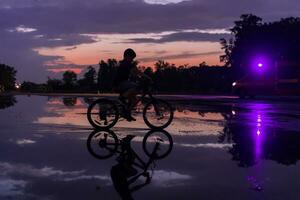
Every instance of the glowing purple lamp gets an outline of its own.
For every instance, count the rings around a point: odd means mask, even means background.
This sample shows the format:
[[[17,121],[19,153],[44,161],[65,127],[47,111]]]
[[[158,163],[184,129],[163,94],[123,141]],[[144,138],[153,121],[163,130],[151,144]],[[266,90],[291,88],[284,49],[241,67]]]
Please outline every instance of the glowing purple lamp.
[[[252,70],[256,73],[261,74],[261,75],[268,71],[270,67],[270,63],[268,58],[269,57],[260,55],[258,56],[253,57],[253,58],[251,62]]]

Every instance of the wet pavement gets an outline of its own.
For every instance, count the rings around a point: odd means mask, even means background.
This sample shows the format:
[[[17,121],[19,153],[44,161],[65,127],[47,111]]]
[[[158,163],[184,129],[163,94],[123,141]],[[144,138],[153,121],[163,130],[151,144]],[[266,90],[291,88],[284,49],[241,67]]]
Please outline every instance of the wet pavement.
[[[222,102],[202,102],[194,98],[186,98],[171,101],[175,111],[175,117],[172,123],[166,130],[173,138],[173,148],[170,154],[164,158],[156,161],[149,171],[152,177],[150,182],[131,194],[134,199],[225,199],[231,200],[249,199],[281,199],[299,199],[300,193],[300,104],[294,101],[288,102],[256,100],[238,100]],[[86,118],[86,109],[92,98],[23,96],[0,97],[0,199],[120,199],[111,177],[111,171],[117,164],[117,154],[107,159],[98,159],[92,156],[87,149],[86,140],[93,131]],[[120,139],[129,134],[136,135],[132,142],[132,147],[143,160],[149,159],[143,150],[142,145],[143,138],[149,130],[142,120],[142,116],[138,113],[136,122],[130,122],[120,121],[112,130]],[[137,179],[136,184],[145,182],[145,176]]]

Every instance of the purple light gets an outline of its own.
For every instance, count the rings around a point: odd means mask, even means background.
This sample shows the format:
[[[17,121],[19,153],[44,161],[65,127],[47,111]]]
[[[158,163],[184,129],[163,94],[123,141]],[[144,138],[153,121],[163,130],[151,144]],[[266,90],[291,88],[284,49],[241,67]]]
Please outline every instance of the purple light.
[[[250,63],[251,65],[251,67],[254,73],[261,75],[265,74],[266,71],[267,73],[270,69],[270,61],[268,57],[269,56],[263,55],[254,55]]]

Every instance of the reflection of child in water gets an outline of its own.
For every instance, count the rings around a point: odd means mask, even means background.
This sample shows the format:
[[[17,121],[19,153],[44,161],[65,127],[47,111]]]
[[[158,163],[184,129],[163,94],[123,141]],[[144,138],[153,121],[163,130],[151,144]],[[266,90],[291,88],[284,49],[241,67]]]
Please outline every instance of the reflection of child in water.
[[[111,177],[115,188],[123,200],[132,200],[133,198],[131,194],[133,192],[140,189],[146,185],[150,183],[150,177],[148,172],[146,172],[138,174],[138,170],[133,167],[134,159],[134,157],[128,152],[119,156],[118,163],[118,164],[112,167],[111,170]],[[134,186],[130,188],[130,185],[134,183],[140,176],[144,176],[147,178],[146,179],[145,183],[139,184]]]

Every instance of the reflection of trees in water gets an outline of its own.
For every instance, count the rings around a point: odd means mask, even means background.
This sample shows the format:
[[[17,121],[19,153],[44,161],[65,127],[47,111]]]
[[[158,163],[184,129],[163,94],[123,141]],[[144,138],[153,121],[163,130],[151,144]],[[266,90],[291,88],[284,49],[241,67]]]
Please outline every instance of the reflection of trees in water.
[[[16,96],[0,96],[0,109],[5,109],[9,107],[14,106],[17,102],[16,98],[14,97]]]
[[[64,97],[63,100],[63,104],[66,106],[71,107],[76,105],[77,103],[77,97]]]
[[[220,143],[225,142],[225,141],[234,143],[232,147],[227,151],[232,155],[232,159],[238,162],[239,167],[250,167],[258,163],[262,159],[272,160],[284,165],[289,165],[296,164],[299,159],[300,161],[300,132],[286,131],[282,130],[269,126],[265,126],[258,132],[256,123],[246,123],[237,118],[233,119],[228,118],[226,124],[222,133],[221,132],[218,139]]]
[[[84,97],[83,99],[85,103],[89,105],[90,104],[95,100],[93,97]]]
[[[297,162],[300,158],[300,132],[293,132],[289,131],[283,132],[276,134],[272,134],[272,140],[265,145],[266,152],[264,156],[265,156],[266,159],[276,160],[278,163],[286,165],[296,164]]]
[[[246,126],[233,124],[229,124],[224,130],[226,135],[227,139],[229,139],[227,136],[229,136],[232,143],[233,142],[234,143],[232,147],[232,148],[229,149],[229,153],[232,154],[232,160],[237,161],[238,161],[238,165],[241,167],[248,167],[252,166],[256,164],[255,147],[255,142],[253,138],[253,132],[251,128]]]

